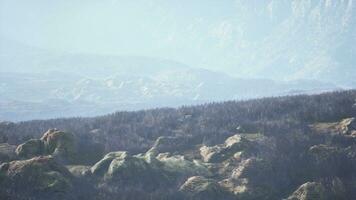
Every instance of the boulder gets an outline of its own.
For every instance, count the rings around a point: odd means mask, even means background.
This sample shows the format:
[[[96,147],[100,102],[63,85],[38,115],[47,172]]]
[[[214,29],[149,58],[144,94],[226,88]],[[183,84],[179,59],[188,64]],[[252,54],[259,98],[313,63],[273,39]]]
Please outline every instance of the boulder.
[[[188,176],[196,175],[205,176],[209,176],[212,174],[211,173],[206,165],[200,161],[196,160],[190,161],[185,159],[184,156],[177,155],[173,156],[169,156],[168,154],[161,154],[156,158],[160,161],[161,165],[161,169],[167,172],[174,173],[179,175]]]
[[[85,177],[90,175],[90,168],[91,168],[90,166],[80,165],[67,165],[66,167],[73,176],[81,178],[79,177]]]
[[[145,190],[146,192],[150,192],[158,190],[163,187],[168,187],[175,177],[169,177],[169,175],[165,173],[165,171],[155,165],[148,163],[143,156],[131,155],[127,152],[123,151],[113,152],[107,154],[103,159],[98,162],[90,169],[92,174],[100,180],[102,189],[109,191],[118,191],[125,190],[125,188],[130,188],[132,192],[136,190],[132,188],[136,188],[139,190]],[[174,178],[171,181],[170,178]]]
[[[192,138],[190,137],[181,137],[183,136],[178,137],[166,136],[160,136],[162,137],[158,137],[155,142],[151,149],[156,151],[159,153],[163,153],[168,152],[172,153],[181,151],[182,149],[186,149],[189,145],[191,142]]]
[[[339,178],[334,178],[334,179],[326,181],[316,182],[308,182],[300,186],[292,195],[288,197],[288,200],[312,200],[316,199],[321,200],[348,200],[347,196],[344,184],[343,184]]]
[[[41,141],[45,144],[46,154],[50,154],[56,158],[70,162],[74,160],[76,152],[74,135],[70,133],[66,132],[59,131],[55,129],[50,129],[42,136]]]
[[[231,177],[220,182],[220,184],[236,195],[240,199],[244,199],[248,200],[257,199],[274,199],[276,192],[274,188],[275,184],[273,179],[270,178],[274,175],[271,163],[259,158],[250,158],[242,161],[241,162],[238,167],[233,170]]]
[[[232,194],[227,191],[218,184],[215,180],[206,178],[201,176],[194,176],[189,178],[188,178],[182,186],[181,186],[179,190],[186,196],[190,199],[205,200],[209,200],[209,199],[213,200],[218,199],[234,199]]]
[[[354,170],[353,164],[350,156],[352,156],[352,149],[349,148],[345,149],[333,146],[322,144],[318,145],[315,145],[309,148],[308,152],[311,158],[311,164],[313,168],[313,174],[315,178],[321,177],[325,177],[340,176],[338,177],[348,176],[348,174],[352,174]]]
[[[0,146],[0,165],[2,162],[6,162],[14,160],[17,158],[16,151],[16,146],[8,144],[9,143],[1,143]]]
[[[3,163],[0,167],[0,192],[2,197],[7,197],[10,199],[57,199],[66,198],[72,187],[71,181],[72,177],[69,171],[63,166],[59,164],[51,157],[47,156],[43,157],[36,157],[28,160],[14,161],[7,163]]]
[[[200,153],[202,158],[204,162],[208,162],[215,163],[221,162],[233,156],[236,152],[243,151],[247,151],[249,150],[251,146],[251,142],[245,136],[237,134],[226,139],[225,143],[224,144],[212,146],[213,147],[204,146],[200,148]]]
[[[45,155],[46,153],[45,149],[45,145],[43,141],[41,140],[35,139],[31,139],[24,143],[19,145],[16,150],[16,153],[19,157],[24,158],[31,158],[36,156]]]
[[[104,145],[96,143],[88,139],[77,138],[71,133],[59,131],[56,129],[50,129],[39,139],[32,139],[22,144],[17,147],[16,152],[19,157],[24,159],[31,158],[36,156],[45,155],[51,155],[58,161],[64,164],[89,165],[93,164],[102,158],[104,151]]]
[[[342,133],[348,135],[349,135],[354,131],[356,130],[356,119],[354,118],[349,118],[345,119],[341,121],[339,126],[341,130]]]

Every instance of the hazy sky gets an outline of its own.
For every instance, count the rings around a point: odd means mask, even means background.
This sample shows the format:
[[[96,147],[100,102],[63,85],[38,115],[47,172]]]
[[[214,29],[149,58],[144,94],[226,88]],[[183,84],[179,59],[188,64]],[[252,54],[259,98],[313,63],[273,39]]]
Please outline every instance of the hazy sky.
[[[207,55],[206,48],[211,48],[211,44],[224,45],[224,40],[230,40],[231,25],[225,21],[236,12],[236,1],[230,0],[219,1],[215,0],[194,1],[186,0],[88,0],[63,0],[59,1],[37,0],[0,0],[0,29],[2,36],[35,46],[69,52],[80,52],[104,54],[131,55],[159,57],[177,60],[192,65],[204,65],[204,60]],[[193,55],[186,51],[192,49],[197,53]],[[198,67],[222,68],[223,64],[219,67],[207,66]]]
[[[351,0],[190,0],[0,0],[0,37],[14,40],[34,46],[65,52],[153,57],[173,60],[184,63],[192,67],[204,68],[227,72],[232,75],[250,78],[267,78],[279,80],[308,79],[314,79],[326,81],[333,81],[340,68],[353,70],[354,66],[356,21],[356,4]]]

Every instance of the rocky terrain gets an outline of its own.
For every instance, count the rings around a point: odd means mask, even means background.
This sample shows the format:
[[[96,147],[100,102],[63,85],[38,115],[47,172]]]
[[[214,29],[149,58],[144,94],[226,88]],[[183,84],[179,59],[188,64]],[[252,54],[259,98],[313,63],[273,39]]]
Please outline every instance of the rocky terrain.
[[[328,102],[328,109],[339,108],[337,113],[327,111],[314,119],[307,119],[304,115],[302,124],[290,120],[299,118],[289,110],[289,114],[294,116],[283,122],[285,126],[276,126],[271,118],[264,125],[264,129],[249,128],[247,123],[243,123],[233,131],[222,134],[215,133],[216,138],[206,138],[210,133],[200,135],[199,133],[168,135],[163,133],[145,148],[136,151],[132,148],[115,148],[106,144],[98,131],[83,135],[55,129],[51,129],[43,134],[33,134],[34,139],[29,138],[20,144],[3,143],[0,147],[0,195],[1,199],[148,199],[236,199],[245,200],[260,199],[273,200],[277,199],[296,200],[348,200],[356,198],[356,136],[355,93],[351,91],[340,93],[334,93],[305,97],[290,97],[288,103],[305,98],[302,104],[310,108],[314,98],[319,99],[318,109]],[[7,132],[21,129],[20,124],[2,124],[1,133],[6,137]],[[283,98],[273,98],[270,100],[283,109]],[[242,106],[241,102],[234,104],[235,107]],[[325,120],[325,113],[329,114],[329,120]],[[354,101],[348,102],[349,97]],[[267,103],[264,109],[268,109]],[[263,113],[261,109],[257,113]]]

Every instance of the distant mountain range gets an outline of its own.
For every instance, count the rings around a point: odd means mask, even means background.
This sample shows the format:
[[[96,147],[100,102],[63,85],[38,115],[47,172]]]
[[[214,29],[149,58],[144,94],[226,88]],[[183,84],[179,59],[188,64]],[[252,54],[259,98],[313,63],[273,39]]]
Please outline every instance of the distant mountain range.
[[[32,60],[28,65],[19,65],[16,59],[6,65],[3,62],[0,77],[0,91],[1,95],[0,104],[0,120],[9,120],[14,121],[79,116],[92,116],[104,114],[119,110],[135,110],[159,107],[172,107],[235,99],[247,99],[261,97],[305,93],[316,93],[338,89],[336,85],[317,81],[307,80],[280,82],[264,79],[239,79],[220,72],[215,72],[203,69],[193,68],[177,62],[166,60],[138,57],[122,57],[64,54],[59,56],[47,54],[43,56],[39,54],[31,54]],[[27,55],[19,53],[19,57],[24,63],[28,58],[20,57]]]
[[[160,37],[160,41],[153,41],[152,51],[160,52],[162,57],[173,58],[191,63],[190,66],[175,61],[148,57],[66,53],[50,51],[13,41],[0,35],[0,120],[9,120],[13,121],[60,117],[100,115],[118,110],[135,110],[155,107],[176,106],[234,99],[244,99],[305,93],[316,93],[333,90],[355,88],[356,25],[356,3],[352,0],[294,0],[290,1],[284,0],[249,1],[239,0],[232,4],[236,12],[220,16],[215,16],[210,19],[205,11],[193,15],[194,19],[187,25],[188,29],[179,29],[169,24],[171,20],[161,21],[168,35],[175,33],[168,44]],[[160,11],[157,4],[161,1],[152,1],[149,5],[154,13],[165,18],[174,14]],[[180,52],[172,57],[156,49],[175,49]],[[233,72],[229,75],[219,72],[196,68],[196,66],[218,69]],[[146,34],[155,34],[154,30],[148,30]],[[231,3],[223,3],[224,7]],[[202,29],[207,26],[209,30]]]

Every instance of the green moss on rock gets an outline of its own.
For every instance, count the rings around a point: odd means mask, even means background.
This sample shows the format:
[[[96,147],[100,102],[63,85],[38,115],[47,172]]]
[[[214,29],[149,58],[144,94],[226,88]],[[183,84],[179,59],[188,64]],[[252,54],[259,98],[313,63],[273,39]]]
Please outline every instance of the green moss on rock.
[[[46,154],[44,141],[36,139],[32,139],[18,146],[16,150],[16,153],[19,157],[24,158],[31,158],[35,156],[44,155]]]
[[[47,195],[52,196],[51,198],[58,198],[67,194],[71,190],[72,186],[71,181],[72,177],[69,171],[63,166],[59,164],[51,157],[46,156],[44,157],[36,157],[28,160],[14,161],[4,164],[0,167],[0,171],[2,178],[0,182],[0,193],[5,196],[19,197],[33,198],[32,199],[41,198]]]
[[[181,192],[190,199],[202,199],[207,200],[212,199],[210,200],[219,199],[233,199],[233,198],[232,194],[227,191],[218,184],[215,180],[206,178],[201,176],[195,176],[188,178],[184,184],[180,187],[180,192]]]

